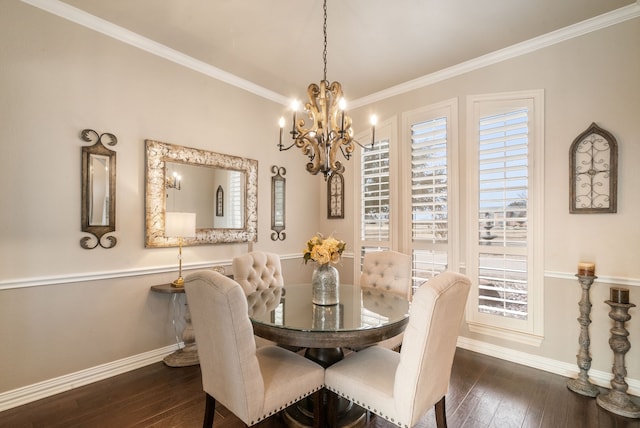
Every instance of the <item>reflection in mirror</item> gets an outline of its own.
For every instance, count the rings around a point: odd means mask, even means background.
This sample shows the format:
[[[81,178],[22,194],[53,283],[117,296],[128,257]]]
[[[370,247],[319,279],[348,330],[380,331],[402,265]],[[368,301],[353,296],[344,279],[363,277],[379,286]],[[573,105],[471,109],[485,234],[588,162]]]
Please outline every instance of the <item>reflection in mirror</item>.
[[[178,246],[178,240],[163,236],[165,211],[196,212],[196,237],[183,240],[183,245],[241,242],[255,241],[257,237],[257,161],[223,154],[169,144],[146,139],[146,235],[145,246],[150,247]]]
[[[107,226],[109,223],[109,202],[110,198],[109,189],[109,156],[90,154],[90,183],[89,188],[91,204],[90,203],[89,226]]]
[[[82,203],[81,215],[82,231],[93,234],[97,242],[91,243],[91,237],[85,237],[81,239],[80,244],[84,249],[93,249],[99,245],[104,248],[111,248],[116,245],[117,239],[112,236],[106,237],[106,242],[102,243],[102,237],[107,233],[115,231],[115,173],[116,153],[106,148],[103,143],[113,146],[117,144],[117,139],[113,134],[107,133],[99,134],[95,131],[90,129],[84,129],[81,134],[81,138],[87,142],[95,142],[92,146],[82,147],[82,189],[81,193]]]
[[[286,234],[283,230],[285,229],[285,206],[286,180],[283,176],[287,173],[285,167],[280,167],[273,165],[270,170],[275,174],[272,178],[271,199],[271,228],[274,232],[270,235],[272,240],[282,240],[286,239]]]
[[[167,211],[192,212],[197,213],[197,222],[196,227],[200,229],[223,229],[227,228],[236,229],[242,229],[245,217],[244,210],[245,174],[241,171],[217,168],[173,162],[165,162],[166,190],[166,207]]]

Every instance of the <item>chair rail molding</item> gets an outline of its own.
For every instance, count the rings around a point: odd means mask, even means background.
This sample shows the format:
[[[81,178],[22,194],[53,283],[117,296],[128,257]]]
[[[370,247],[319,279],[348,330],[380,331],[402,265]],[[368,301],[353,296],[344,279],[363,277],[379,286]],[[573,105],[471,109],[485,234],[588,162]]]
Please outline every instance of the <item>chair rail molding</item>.
[[[0,280],[0,290],[64,284],[109,279],[113,279],[176,272],[175,264],[170,265],[146,267],[132,269],[82,273],[71,273],[64,275],[18,278],[5,280]],[[632,278],[602,275],[598,274],[597,282],[604,284],[613,284],[618,285],[640,287],[640,278]],[[210,268],[214,266],[231,266],[231,259],[206,262],[183,264],[183,270],[187,271]],[[575,273],[551,271],[545,271],[544,276],[548,278],[556,278],[575,281]],[[279,255],[282,260],[291,260],[301,258],[301,254],[297,253]],[[355,254],[344,252],[343,258],[353,259]]]

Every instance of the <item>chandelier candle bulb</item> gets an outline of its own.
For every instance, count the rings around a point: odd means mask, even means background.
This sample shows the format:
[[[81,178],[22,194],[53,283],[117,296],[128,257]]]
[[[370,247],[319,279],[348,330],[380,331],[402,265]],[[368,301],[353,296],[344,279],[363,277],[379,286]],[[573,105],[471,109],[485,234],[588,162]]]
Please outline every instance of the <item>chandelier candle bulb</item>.
[[[341,111],[341,129],[340,127],[341,136],[344,136],[344,122],[345,114],[346,102],[343,97],[339,101],[339,107]]]
[[[581,276],[595,276],[595,264],[590,262],[580,262],[578,265],[578,275]]]
[[[624,304],[629,304],[629,289],[616,287],[610,287],[610,300],[615,303]]]
[[[370,123],[372,127],[372,136],[371,147],[373,148],[375,141],[375,127],[377,123],[377,116],[375,115],[371,115],[370,119]]]
[[[280,117],[279,122],[280,131],[279,144],[280,149],[282,146],[282,142],[283,130],[285,125],[285,121],[284,117]]]

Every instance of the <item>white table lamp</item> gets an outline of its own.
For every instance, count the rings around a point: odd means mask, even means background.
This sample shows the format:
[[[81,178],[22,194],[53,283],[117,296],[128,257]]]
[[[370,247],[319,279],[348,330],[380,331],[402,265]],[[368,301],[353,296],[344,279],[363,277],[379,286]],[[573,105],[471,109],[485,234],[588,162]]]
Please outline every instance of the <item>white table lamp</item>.
[[[182,248],[183,238],[191,238],[196,236],[196,213],[176,212],[165,212],[165,237],[175,237],[179,238],[179,275],[177,279],[171,283],[173,287],[184,287],[184,280],[182,276]]]

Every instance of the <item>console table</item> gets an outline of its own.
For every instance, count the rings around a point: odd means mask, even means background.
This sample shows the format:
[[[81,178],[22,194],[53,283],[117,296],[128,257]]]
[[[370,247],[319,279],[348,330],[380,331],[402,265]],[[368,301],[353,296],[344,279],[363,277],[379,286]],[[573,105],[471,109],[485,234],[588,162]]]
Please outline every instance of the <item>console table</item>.
[[[185,314],[184,315],[185,325],[181,335],[184,347],[166,356],[163,360],[166,365],[172,367],[182,367],[191,366],[199,364],[195,336],[191,322],[191,318],[185,294]],[[155,292],[173,295],[172,296],[174,308],[175,308],[176,301],[180,294],[184,294],[185,292],[183,287],[175,287],[170,284],[154,285],[150,289]],[[174,315],[175,318],[175,310]]]

